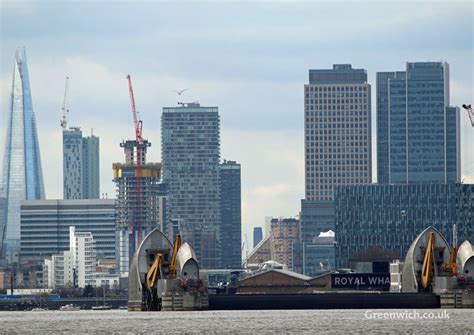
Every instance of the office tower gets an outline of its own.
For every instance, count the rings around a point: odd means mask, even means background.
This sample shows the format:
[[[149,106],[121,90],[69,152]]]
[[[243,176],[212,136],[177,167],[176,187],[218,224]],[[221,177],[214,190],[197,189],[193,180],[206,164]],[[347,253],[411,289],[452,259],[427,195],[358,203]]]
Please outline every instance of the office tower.
[[[4,155],[2,187],[7,203],[7,217],[5,233],[5,244],[9,250],[18,250],[20,238],[20,204],[22,200],[44,199],[45,195],[35,117],[33,109],[27,62],[25,48],[19,48],[16,52],[14,66],[11,98]]]
[[[45,258],[49,258],[53,255],[69,250],[69,227],[75,227],[75,232],[90,232],[95,240],[97,249],[97,255],[99,259],[115,259],[115,199],[92,199],[90,200],[35,200],[21,201],[21,242],[20,259],[22,263],[34,263],[39,264],[43,262]]]
[[[222,248],[222,266],[229,268],[241,268],[241,252],[241,166],[234,161],[224,161],[220,166],[220,169],[221,222],[220,231],[221,236],[220,241],[225,248]]]
[[[64,199],[99,199],[100,176],[99,167],[99,138],[93,135],[86,137],[82,137],[82,130],[78,127],[72,127],[68,129],[63,129],[63,195]]]
[[[199,103],[190,103],[175,107],[164,107],[161,122],[163,177],[163,181],[169,185],[170,207],[170,220],[177,223],[184,240],[190,243],[196,253],[200,265],[205,268],[215,268],[221,266],[221,251],[219,241],[219,227],[221,223],[220,210],[220,186],[219,177],[220,143],[219,116],[217,107],[201,107]]]
[[[254,227],[253,234],[253,248],[255,248],[261,240],[262,242],[263,236],[263,232],[262,227]]]
[[[377,73],[377,88],[378,182],[394,184],[431,183],[454,183],[460,181],[460,156],[459,109],[455,107],[449,107],[449,65],[445,62],[407,62],[406,72],[385,72]]]
[[[131,258],[144,237],[155,228],[159,228],[158,215],[158,205],[155,191],[160,179],[161,167],[161,163],[146,163],[146,157],[147,149],[152,144],[146,140],[139,144],[134,140],[127,140],[119,145],[124,148],[125,159],[125,163],[114,163],[112,167],[114,171],[114,181],[117,189],[116,206],[116,263],[120,274],[128,273]],[[137,159],[140,159],[139,167],[137,167]]]
[[[362,69],[353,69],[350,64],[337,64],[330,69],[309,70],[309,83],[304,86],[305,144],[305,198],[302,202],[301,224],[303,242],[310,242],[322,232],[333,228],[334,209],[333,200],[333,187],[341,185],[371,184],[371,88],[367,81],[367,72]]]
[[[396,72],[378,72],[376,79],[376,103],[377,117],[376,116],[377,131],[377,183],[382,184],[387,184],[389,181],[389,130],[389,99],[388,95],[389,89],[389,80],[399,79],[404,81],[406,73],[402,71],[398,71]]]
[[[452,226],[456,223],[458,241],[474,240],[474,184],[438,184],[409,184],[342,186],[336,188],[335,201],[336,256],[339,267],[349,267],[354,260],[365,261],[374,261],[400,259],[404,259],[411,243],[426,227],[433,226],[443,234],[452,245]]]

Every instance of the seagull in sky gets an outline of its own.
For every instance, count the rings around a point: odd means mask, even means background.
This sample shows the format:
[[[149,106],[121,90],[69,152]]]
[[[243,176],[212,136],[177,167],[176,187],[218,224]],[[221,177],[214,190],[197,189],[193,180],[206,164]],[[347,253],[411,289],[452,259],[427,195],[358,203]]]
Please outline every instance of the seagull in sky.
[[[189,90],[187,87],[186,89],[178,90],[172,90],[175,92],[179,95],[180,95],[185,91]]]

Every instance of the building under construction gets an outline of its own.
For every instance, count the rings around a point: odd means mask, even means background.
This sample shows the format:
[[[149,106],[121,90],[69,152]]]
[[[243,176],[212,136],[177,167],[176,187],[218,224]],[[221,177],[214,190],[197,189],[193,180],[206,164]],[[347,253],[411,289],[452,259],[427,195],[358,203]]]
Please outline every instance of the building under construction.
[[[125,163],[113,163],[114,179],[117,188],[116,205],[116,259],[118,268],[121,274],[128,273],[130,259],[143,237],[157,227],[158,217],[158,203],[154,191],[160,179],[161,167],[161,163],[146,163],[146,156],[147,148],[152,145],[147,140],[143,140],[137,145],[137,140],[126,140],[119,145],[124,148],[125,158]]]

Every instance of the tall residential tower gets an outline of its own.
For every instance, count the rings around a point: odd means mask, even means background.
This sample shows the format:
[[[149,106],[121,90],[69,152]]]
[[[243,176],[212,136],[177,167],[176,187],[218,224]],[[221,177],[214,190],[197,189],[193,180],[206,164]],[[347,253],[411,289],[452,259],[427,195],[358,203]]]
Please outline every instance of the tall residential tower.
[[[99,189],[100,185],[99,160],[99,138],[91,134],[89,137],[83,137],[81,129],[77,127],[72,127],[68,129],[63,129],[63,195],[64,199],[98,199],[100,195]]]
[[[163,176],[163,182],[167,183],[169,188],[169,203],[170,221],[177,229],[172,228],[167,230],[170,232],[178,230],[182,235],[184,240],[190,243],[196,253],[199,263],[205,268],[215,268],[221,266],[220,229],[221,220],[220,205],[220,168],[219,164],[220,156],[220,121],[217,107],[203,107],[198,103],[190,103],[177,107],[167,107],[163,108],[161,123]]]
[[[44,199],[45,195],[35,116],[33,110],[27,62],[25,48],[19,48],[16,52],[13,74],[13,81],[4,155],[2,187],[6,203],[7,212],[6,227],[0,230],[0,235],[4,230],[6,235],[0,236],[7,246],[15,249],[19,248],[20,232],[20,204],[22,200]]]

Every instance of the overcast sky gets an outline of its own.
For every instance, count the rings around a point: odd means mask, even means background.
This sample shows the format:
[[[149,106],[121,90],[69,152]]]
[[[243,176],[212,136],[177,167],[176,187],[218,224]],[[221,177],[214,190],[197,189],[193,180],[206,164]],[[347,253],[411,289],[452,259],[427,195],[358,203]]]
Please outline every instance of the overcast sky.
[[[66,75],[70,77],[69,104],[70,111],[69,126],[81,126],[87,135],[92,127],[101,142],[101,192],[106,192],[110,198],[115,196],[111,163],[124,160],[119,143],[134,136],[126,77],[130,72],[134,84],[137,106],[144,124],[143,135],[152,142],[148,161],[160,161],[160,119],[162,106],[175,106],[178,101],[198,101],[205,106],[218,106],[221,117],[221,157],[242,163],[242,187],[243,231],[251,245],[253,226],[264,225],[264,216],[294,216],[298,214],[304,189],[303,85],[307,82],[309,68],[331,68],[333,63],[351,63],[353,67],[367,69],[372,87],[373,128],[375,133],[375,75],[378,71],[404,70],[406,61],[447,61],[450,65],[452,106],[473,101],[474,51],[474,2],[333,2],[203,2],[100,1],[25,2],[0,0],[0,121],[0,148],[3,152],[15,49],[25,45],[28,59],[33,102],[38,128],[47,198],[62,198],[62,141],[59,121]],[[462,117],[462,172],[466,182],[474,182],[474,154],[470,143],[474,143],[474,132],[464,111]],[[172,90],[190,88],[180,98]]]

